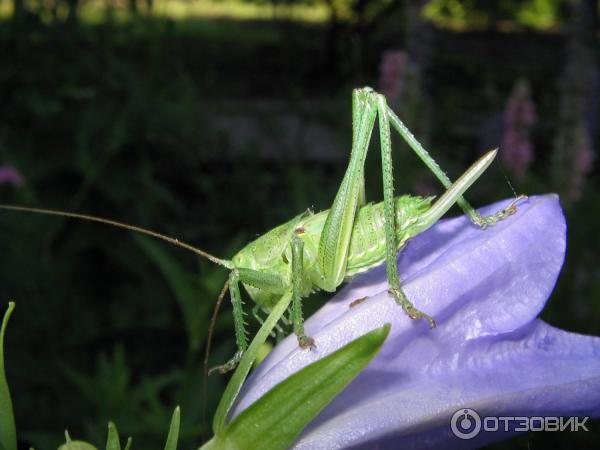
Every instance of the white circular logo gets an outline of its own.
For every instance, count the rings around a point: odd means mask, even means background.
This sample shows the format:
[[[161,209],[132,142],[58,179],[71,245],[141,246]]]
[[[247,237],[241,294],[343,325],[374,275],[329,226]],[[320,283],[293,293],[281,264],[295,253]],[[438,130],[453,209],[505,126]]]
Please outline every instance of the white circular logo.
[[[467,440],[476,437],[479,433],[481,429],[481,419],[479,415],[475,410],[468,408],[458,410],[454,413],[451,419],[451,428],[454,435],[459,438]]]

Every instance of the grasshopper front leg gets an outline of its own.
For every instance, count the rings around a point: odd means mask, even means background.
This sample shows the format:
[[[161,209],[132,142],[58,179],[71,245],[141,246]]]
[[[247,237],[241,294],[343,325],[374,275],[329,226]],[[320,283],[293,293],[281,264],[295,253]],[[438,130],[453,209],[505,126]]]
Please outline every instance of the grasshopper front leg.
[[[282,279],[276,275],[244,268],[234,268],[230,274],[228,284],[229,282],[230,295],[233,308],[234,327],[235,331],[237,350],[234,356],[224,364],[210,369],[208,373],[209,375],[217,371],[220,373],[225,373],[235,368],[241,359],[248,346],[248,340],[245,326],[242,297],[239,286],[241,282],[272,292],[283,294],[286,290],[285,286]]]
[[[286,294],[292,294],[292,314],[294,330],[300,346],[304,348],[314,346],[313,339],[305,335],[303,323],[301,300],[301,291],[303,268],[303,240],[295,235],[290,244],[292,252],[291,287],[286,287],[285,281],[276,275],[244,268],[237,268],[232,271],[229,278],[230,293],[232,302],[237,350],[234,356],[224,364],[211,369],[209,375],[214,372],[226,373],[236,367],[248,347],[248,341],[244,318],[243,303],[239,287],[240,282],[274,293]]]
[[[217,372],[224,374],[235,368],[241,359],[248,345],[247,333],[245,327],[243,307],[243,303],[239,287],[240,277],[238,272],[235,270],[231,272],[228,282],[230,293],[230,297],[233,308],[234,327],[236,340],[237,350],[233,357],[224,364],[210,369],[208,375]]]

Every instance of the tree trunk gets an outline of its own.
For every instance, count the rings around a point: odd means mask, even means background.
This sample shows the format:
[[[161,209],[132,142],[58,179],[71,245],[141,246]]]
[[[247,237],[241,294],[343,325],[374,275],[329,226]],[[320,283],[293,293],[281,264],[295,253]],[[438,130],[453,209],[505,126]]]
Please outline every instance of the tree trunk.
[[[13,13],[11,19],[11,31],[14,48],[17,54],[21,53],[25,46],[25,7],[24,0],[14,0],[13,7]]]
[[[68,25],[73,26],[77,24],[78,20],[78,16],[79,0],[67,0],[68,8],[68,12],[66,21]]]
[[[139,11],[138,10],[137,4],[137,0],[128,0],[128,4],[130,12],[133,15],[137,15]]]

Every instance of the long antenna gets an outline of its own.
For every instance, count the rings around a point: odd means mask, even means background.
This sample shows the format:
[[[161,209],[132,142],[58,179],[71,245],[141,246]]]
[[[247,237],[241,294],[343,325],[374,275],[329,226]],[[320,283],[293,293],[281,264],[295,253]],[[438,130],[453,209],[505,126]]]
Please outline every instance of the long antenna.
[[[0,204],[0,209],[50,215],[60,216],[96,222],[114,226],[120,228],[150,236],[170,243],[176,246],[186,249],[215,263],[229,269],[233,268],[232,262],[218,258],[183,241],[164,235],[154,231],[104,218],[90,215],[54,210],[28,207],[13,205]]]
[[[203,430],[206,423],[207,386],[209,370],[208,367],[210,352],[214,328],[219,311],[224,298],[229,286],[229,282],[227,279],[218,297],[214,307],[210,323],[205,349],[205,353],[203,363],[203,388],[202,411]]]

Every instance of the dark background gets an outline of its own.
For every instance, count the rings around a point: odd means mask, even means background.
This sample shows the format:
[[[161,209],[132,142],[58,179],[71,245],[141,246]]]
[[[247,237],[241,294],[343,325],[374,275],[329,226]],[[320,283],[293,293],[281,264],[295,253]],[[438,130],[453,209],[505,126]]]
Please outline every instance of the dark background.
[[[271,0],[244,1],[128,0],[0,0],[0,166],[16,168],[24,181],[0,183],[0,201],[95,214],[154,229],[189,242],[228,259],[249,240],[311,206],[317,211],[329,207],[346,165],[351,141],[351,89],[368,84],[380,90],[451,177],[455,178],[484,150],[501,145],[501,156],[467,195],[478,206],[521,193],[559,192],[567,216],[569,238],[566,261],[559,283],[541,317],[557,327],[600,336],[599,191],[594,155],[599,151],[598,1],[537,0],[521,1]],[[133,435],[136,449],[162,446],[173,406],[182,405],[182,449],[199,445],[210,429],[202,423],[202,354],[212,304],[228,273],[167,244],[140,240],[121,230],[85,222],[4,211],[0,215],[0,303],[13,299],[18,303],[6,339],[7,369],[22,448],[55,449],[67,427],[72,435],[103,446],[107,420],[116,421],[122,435]],[[396,191],[423,194],[442,192],[436,181],[398,138],[395,142]],[[598,444],[600,423],[594,422],[590,433],[533,433],[502,444],[497,448],[536,448]],[[223,362],[235,352],[231,311],[226,307],[217,323],[211,365]],[[378,152],[372,151],[367,163],[368,199],[382,199]],[[206,399],[210,418],[228,378],[212,376]],[[402,51],[403,64],[390,62],[389,51]],[[317,296],[305,302],[309,311],[323,303]]]

